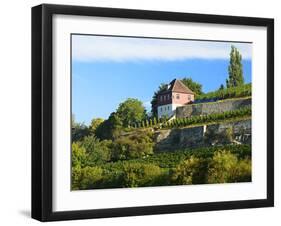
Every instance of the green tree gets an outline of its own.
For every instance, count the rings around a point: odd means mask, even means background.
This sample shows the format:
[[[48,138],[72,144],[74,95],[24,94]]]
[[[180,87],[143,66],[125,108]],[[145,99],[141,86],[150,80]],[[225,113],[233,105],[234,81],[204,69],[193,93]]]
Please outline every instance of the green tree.
[[[201,84],[194,81],[190,78],[184,78],[180,81],[195,93],[195,94],[199,95],[203,94],[202,87],[202,85]]]
[[[112,143],[112,141],[108,140],[104,140],[100,141],[100,140],[93,136],[86,136],[80,143],[81,147],[84,148],[87,154],[87,165],[89,166],[93,166],[97,164],[104,163],[109,161],[111,156],[111,152],[110,150]]]
[[[136,162],[136,163],[125,162],[123,168],[123,177],[122,179],[123,183],[123,187],[136,187],[147,186],[151,186],[164,185],[162,184],[167,181],[164,180],[164,170],[163,170],[158,166],[151,164],[145,164]]]
[[[186,184],[201,184],[205,183],[206,179],[207,172],[208,166],[207,168],[208,159],[204,159],[198,158],[194,156],[191,156],[191,157],[184,161],[180,164],[172,171],[171,178],[173,184],[183,185]]]
[[[72,167],[80,167],[80,168],[85,166],[86,165],[87,157],[85,148],[80,146],[78,143],[74,142],[73,144],[72,142],[72,156],[71,154],[72,162]]]
[[[236,155],[233,154],[228,151],[222,150],[223,151],[219,151],[215,152],[211,162],[210,161],[208,172],[208,183],[220,183],[241,182],[250,182],[251,180],[251,160],[247,158],[239,160]]]
[[[90,167],[86,166],[85,168],[81,168],[77,167],[76,168],[72,168],[72,189],[75,190],[86,189],[90,189],[97,188],[102,182],[103,176],[103,172],[102,168],[98,167]]]
[[[123,125],[121,120],[117,113],[113,112],[114,113],[111,113],[108,119],[104,121],[96,128],[95,133],[96,136],[101,139],[109,139],[111,140],[119,136],[120,133]]]
[[[227,88],[240,86],[244,84],[243,69],[242,60],[242,56],[238,50],[235,46],[231,46],[230,59],[229,65],[228,68],[229,77],[226,81]]]
[[[146,112],[142,102],[137,99],[132,98],[128,98],[127,100],[122,103],[121,103],[117,109],[116,113],[121,120],[122,123],[124,127],[127,127],[137,122],[139,122],[145,118],[146,116]]]
[[[151,109],[152,117],[157,117],[158,114],[157,109],[157,97],[160,92],[166,89],[167,89],[167,84],[162,83],[158,88],[158,90],[154,92],[154,94],[151,101]]]
[[[222,83],[219,88],[219,90],[224,90],[224,85]]]
[[[112,156],[111,156],[113,160],[123,160],[141,158],[148,156],[153,154],[153,146],[154,148],[153,136],[152,132],[148,131],[149,130],[145,130],[143,131],[139,131],[129,136],[121,136],[118,138],[114,140],[113,145],[112,152]]]
[[[89,127],[91,133],[94,134],[99,125],[105,120],[101,118],[95,118],[91,120],[91,123]]]
[[[72,125],[71,124],[72,128],[72,142],[78,141],[83,139],[84,137],[89,135],[90,134],[90,130],[89,129],[85,124],[76,122],[75,119],[74,115],[72,115],[72,123],[71,121]]]

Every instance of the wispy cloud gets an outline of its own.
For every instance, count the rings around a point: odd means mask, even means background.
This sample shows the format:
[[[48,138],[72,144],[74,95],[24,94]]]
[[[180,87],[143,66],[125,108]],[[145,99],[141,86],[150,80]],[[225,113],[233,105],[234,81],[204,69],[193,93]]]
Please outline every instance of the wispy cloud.
[[[244,59],[251,59],[252,53],[252,49],[251,44],[243,43],[218,42],[202,41],[180,40],[157,39],[137,38],[112,37],[100,36],[96,36],[74,35],[72,38],[72,55],[74,61],[90,62],[103,61],[123,62],[132,61],[149,61],[154,60],[167,61],[171,61],[191,59],[228,59],[231,46],[232,45],[236,46],[241,53]]]

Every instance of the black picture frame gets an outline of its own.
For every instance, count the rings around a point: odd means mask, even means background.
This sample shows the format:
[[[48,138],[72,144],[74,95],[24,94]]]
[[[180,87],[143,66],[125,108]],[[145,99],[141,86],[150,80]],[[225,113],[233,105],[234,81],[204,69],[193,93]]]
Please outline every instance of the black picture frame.
[[[71,220],[76,219],[116,217],[140,215],[161,214],[187,212],[219,210],[240,209],[246,208],[269,207],[274,206],[274,19],[260,18],[197,14],[170,12],[152,11],[125,9],[73,6],[43,4],[32,8],[32,218],[42,221]],[[155,206],[85,210],[79,210],[56,212],[52,210],[52,125],[52,62],[52,19],[54,14],[75,15],[105,17],[118,18],[139,19],[188,22],[234,25],[261,26],[267,28],[267,198],[254,200],[217,202],[186,204],[175,204]]]

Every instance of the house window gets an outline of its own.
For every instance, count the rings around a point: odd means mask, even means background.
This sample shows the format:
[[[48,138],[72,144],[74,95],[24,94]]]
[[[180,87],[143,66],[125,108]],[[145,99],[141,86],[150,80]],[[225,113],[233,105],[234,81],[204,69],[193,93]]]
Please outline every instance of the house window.
[[[169,111],[169,106],[167,108]]]
[[[166,99],[166,95],[164,95],[164,102]]]
[[[178,93],[176,96],[177,99],[180,99],[180,95]]]
[[[191,100],[191,95],[188,95],[188,100]]]
[[[167,95],[167,100],[171,99],[170,98],[170,95]]]
[[[160,96],[160,102],[162,102],[162,96]]]

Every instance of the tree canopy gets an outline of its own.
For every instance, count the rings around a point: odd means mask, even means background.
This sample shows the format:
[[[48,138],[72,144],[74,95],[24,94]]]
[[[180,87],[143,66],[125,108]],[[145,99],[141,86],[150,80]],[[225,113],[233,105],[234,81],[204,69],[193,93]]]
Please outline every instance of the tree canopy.
[[[105,119],[99,118],[93,118],[91,121],[91,123],[89,127],[89,128],[91,132],[91,133],[95,133],[95,132],[98,127],[104,120]]]
[[[119,116],[114,112],[112,112],[108,119],[104,121],[96,128],[95,133],[96,136],[101,139],[113,139],[118,135],[123,124]]]
[[[146,116],[146,112],[142,102],[140,100],[132,98],[128,98],[128,99],[120,104],[116,111],[116,113],[120,119],[124,127],[127,127],[135,123],[142,121]]]
[[[89,135],[90,133],[89,128],[83,123],[79,123],[75,121],[75,117],[76,116],[72,115],[72,120],[71,124],[72,122],[71,128],[72,126],[72,141],[77,141],[83,139],[84,137]]]
[[[228,68],[229,77],[226,81],[227,88],[240,86],[244,84],[243,69],[242,60],[242,56],[238,50],[235,46],[231,46],[230,59],[229,65]]]
[[[157,96],[159,93],[167,88],[167,84],[161,83],[163,84],[159,84],[161,85],[159,86],[157,91],[155,91],[151,101],[151,112],[153,117],[157,117]]]

